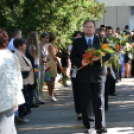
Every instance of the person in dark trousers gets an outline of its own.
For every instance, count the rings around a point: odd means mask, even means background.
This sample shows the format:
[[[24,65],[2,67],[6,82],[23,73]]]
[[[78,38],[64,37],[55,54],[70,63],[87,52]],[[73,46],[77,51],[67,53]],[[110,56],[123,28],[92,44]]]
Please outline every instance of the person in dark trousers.
[[[101,134],[102,133],[107,133],[106,125],[105,120],[105,112],[104,108],[105,102],[104,95],[105,91],[106,73],[106,68],[103,66],[101,66],[101,58],[99,57],[93,57],[93,61],[94,61],[93,65],[87,64],[89,63],[85,64],[83,63],[85,62],[82,56],[89,47],[90,49],[94,48],[98,50],[101,48],[101,45],[99,37],[95,36],[95,22],[92,20],[88,20],[84,22],[83,27],[84,33],[83,37],[78,39],[74,40],[73,44],[73,48],[71,52],[71,56],[70,57],[73,65],[76,65],[78,69],[82,67],[83,64],[84,66],[85,67],[77,71],[77,81],[79,89],[81,96],[82,111],[83,123],[86,128],[87,128],[87,132],[90,134],[94,134],[95,132],[95,127],[97,132],[97,133]],[[104,62],[108,60],[110,58],[107,55],[102,58],[103,61]]]
[[[34,92],[33,90],[35,89],[37,84],[36,81],[36,77],[34,77],[34,84],[32,85],[28,85],[28,88],[30,91],[29,90],[30,94],[30,102],[31,108],[36,108],[40,106],[38,104],[34,104],[33,102]],[[34,72],[34,59],[32,55],[30,54],[29,50],[26,50],[26,57],[30,60],[32,64],[33,70]]]
[[[82,115],[81,102],[80,93],[78,89],[79,89],[77,85],[78,85],[77,82],[77,78],[73,77],[73,72],[75,71],[75,67],[76,66],[72,65],[71,72],[71,79],[73,92],[74,98],[75,110],[78,116],[77,115],[77,120],[80,121],[82,120]],[[79,31],[75,31],[73,35],[73,40],[78,39],[76,38],[81,38],[82,37],[82,33]],[[72,45],[71,47],[73,47]]]
[[[116,96],[115,91],[115,82],[116,80],[114,76],[113,78],[112,72],[111,74],[111,70],[109,75],[108,73],[107,79],[108,83],[109,90],[108,88],[109,92],[109,95],[114,96]],[[113,35],[113,28],[110,26],[108,26],[106,30],[107,39],[109,38],[107,37],[112,37]],[[109,67],[109,69],[114,71],[113,73],[117,72],[115,70],[115,68],[113,65],[111,69]],[[114,37],[113,36],[113,38],[114,38]],[[108,42],[109,42],[109,41],[108,40]],[[116,75],[116,74],[115,73],[115,75]]]

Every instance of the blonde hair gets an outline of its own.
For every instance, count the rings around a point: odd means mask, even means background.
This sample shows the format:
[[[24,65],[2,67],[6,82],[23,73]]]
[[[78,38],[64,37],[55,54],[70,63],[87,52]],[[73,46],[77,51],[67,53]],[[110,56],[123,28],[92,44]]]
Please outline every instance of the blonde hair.
[[[33,50],[34,52],[34,48],[36,48],[35,52],[36,51],[35,55],[36,53],[36,56],[40,57],[39,56],[39,48],[38,37],[38,33],[35,31],[31,31],[33,32],[30,32],[26,40],[26,46],[28,50],[31,48],[31,52],[32,56],[34,55]]]

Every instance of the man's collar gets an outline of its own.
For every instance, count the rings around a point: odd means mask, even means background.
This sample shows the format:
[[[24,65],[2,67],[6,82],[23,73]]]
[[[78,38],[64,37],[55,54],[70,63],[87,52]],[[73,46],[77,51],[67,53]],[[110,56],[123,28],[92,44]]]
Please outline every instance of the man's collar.
[[[85,35],[84,36],[86,39],[87,40],[91,39],[92,41],[94,39],[94,35],[90,38]]]

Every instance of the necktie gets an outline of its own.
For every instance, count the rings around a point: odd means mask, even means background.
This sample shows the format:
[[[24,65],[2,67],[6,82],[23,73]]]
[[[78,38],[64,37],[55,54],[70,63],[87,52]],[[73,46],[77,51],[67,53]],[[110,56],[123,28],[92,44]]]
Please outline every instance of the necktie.
[[[91,39],[89,39],[88,42],[88,47],[91,49],[92,48]]]

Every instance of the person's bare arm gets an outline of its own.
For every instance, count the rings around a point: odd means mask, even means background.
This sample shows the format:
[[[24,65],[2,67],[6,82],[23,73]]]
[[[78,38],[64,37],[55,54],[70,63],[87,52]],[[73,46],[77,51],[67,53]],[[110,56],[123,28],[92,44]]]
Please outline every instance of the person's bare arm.
[[[59,60],[58,60],[56,55],[55,54],[53,50],[53,46],[51,44],[48,49],[49,49],[50,53],[55,61],[56,61],[58,65],[60,65]]]

